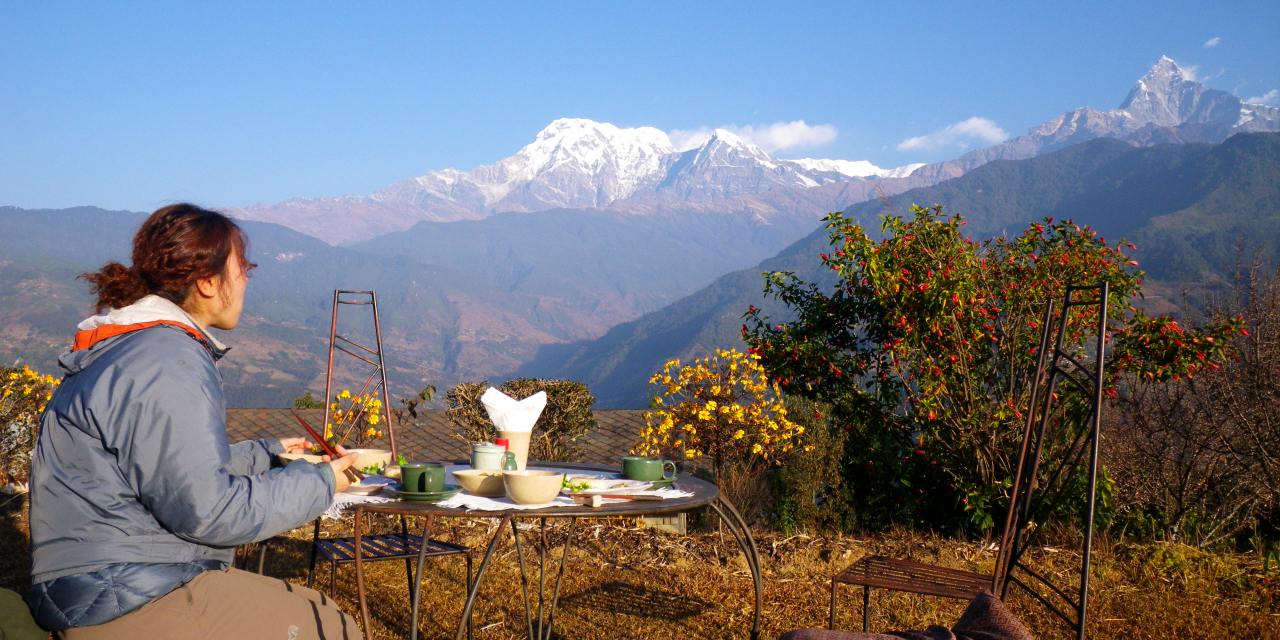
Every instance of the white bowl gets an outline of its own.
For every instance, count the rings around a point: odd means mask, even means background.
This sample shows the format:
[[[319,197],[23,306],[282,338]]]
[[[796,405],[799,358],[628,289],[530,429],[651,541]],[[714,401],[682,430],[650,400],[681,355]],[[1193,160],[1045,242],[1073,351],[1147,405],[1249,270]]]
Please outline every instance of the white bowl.
[[[506,496],[518,504],[544,504],[553,501],[559,493],[562,485],[564,474],[545,470],[519,470],[515,471],[502,471]]]
[[[385,467],[391,463],[391,454],[389,450],[381,449],[347,449],[348,453],[358,454],[352,467],[359,469],[375,465]],[[322,456],[316,454],[282,453],[277,456],[287,462],[302,458],[313,463],[323,462]]]
[[[360,448],[356,449],[347,449],[347,453],[356,453],[357,457],[353,466],[358,469],[375,465],[380,467],[384,467],[391,464],[391,451],[384,449],[369,449]]]
[[[303,459],[313,463],[319,463],[324,461],[320,455],[293,453],[281,453],[277,456],[288,463],[298,459]]]
[[[502,471],[470,469],[460,469],[453,471],[453,476],[466,492],[476,496],[491,497],[503,496],[505,492],[505,485]]]

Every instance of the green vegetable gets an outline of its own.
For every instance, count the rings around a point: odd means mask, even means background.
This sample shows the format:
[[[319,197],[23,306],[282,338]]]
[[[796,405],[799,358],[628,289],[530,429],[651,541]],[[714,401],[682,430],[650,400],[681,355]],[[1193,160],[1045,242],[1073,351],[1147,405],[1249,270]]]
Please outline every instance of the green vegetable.
[[[358,470],[365,474],[380,475],[383,473],[384,469],[383,465],[375,464],[374,464],[359,468]]]
[[[402,454],[397,454],[397,464],[402,466],[408,464],[407,458]]]
[[[588,490],[590,488],[590,484],[586,481],[575,483],[571,482],[567,476],[562,481],[562,489],[566,489],[572,492],[576,492]]]

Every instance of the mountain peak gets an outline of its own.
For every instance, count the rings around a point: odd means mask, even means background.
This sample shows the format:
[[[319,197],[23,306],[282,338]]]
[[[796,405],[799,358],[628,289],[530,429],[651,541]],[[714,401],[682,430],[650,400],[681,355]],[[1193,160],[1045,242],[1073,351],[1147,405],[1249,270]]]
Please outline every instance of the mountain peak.
[[[1162,56],[1148,72],[1137,81],[1120,107],[1140,122],[1164,126],[1176,126],[1185,122],[1199,106],[1203,96],[1209,89],[1194,80],[1194,75],[1181,68],[1173,59],[1167,56]]]
[[[1188,73],[1167,55],[1162,55],[1146,74],[1139,81],[1140,83],[1179,82],[1194,82],[1194,76]]]
[[[726,129],[721,128],[717,128],[712,131],[711,140],[718,140],[723,143],[732,146],[746,148],[752,145],[750,145],[734,133]]]

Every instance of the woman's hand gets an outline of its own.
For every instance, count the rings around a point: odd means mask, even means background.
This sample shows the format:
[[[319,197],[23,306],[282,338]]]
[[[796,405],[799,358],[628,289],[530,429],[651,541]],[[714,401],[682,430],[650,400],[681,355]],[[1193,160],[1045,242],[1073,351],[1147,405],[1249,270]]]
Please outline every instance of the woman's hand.
[[[339,446],[337,450],[341,457],[329,461],[335,480],[335,493],[343,491],[350,486],[351,482],[350,478],[346,475],[346,470],[352,467],[356,460],[358,454],[352,453],[348,453],[345,448]]]
[[[292,438],[282,438],[279,441],[284,450],[283,452],[292,454],[299,453],[306,453],[308,448],[308,439],[300,437],[294,437]]]

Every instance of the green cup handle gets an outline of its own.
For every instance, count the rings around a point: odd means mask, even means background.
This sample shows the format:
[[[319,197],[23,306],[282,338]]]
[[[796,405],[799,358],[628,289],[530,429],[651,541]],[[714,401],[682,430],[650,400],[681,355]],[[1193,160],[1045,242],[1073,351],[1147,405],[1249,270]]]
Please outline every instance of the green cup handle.
[[[671,480],[675,478],[677,471],[675,463],[669,460],[663,462],[663,480]],[[668,468],[670,471],[670,475],[667,474]]]

